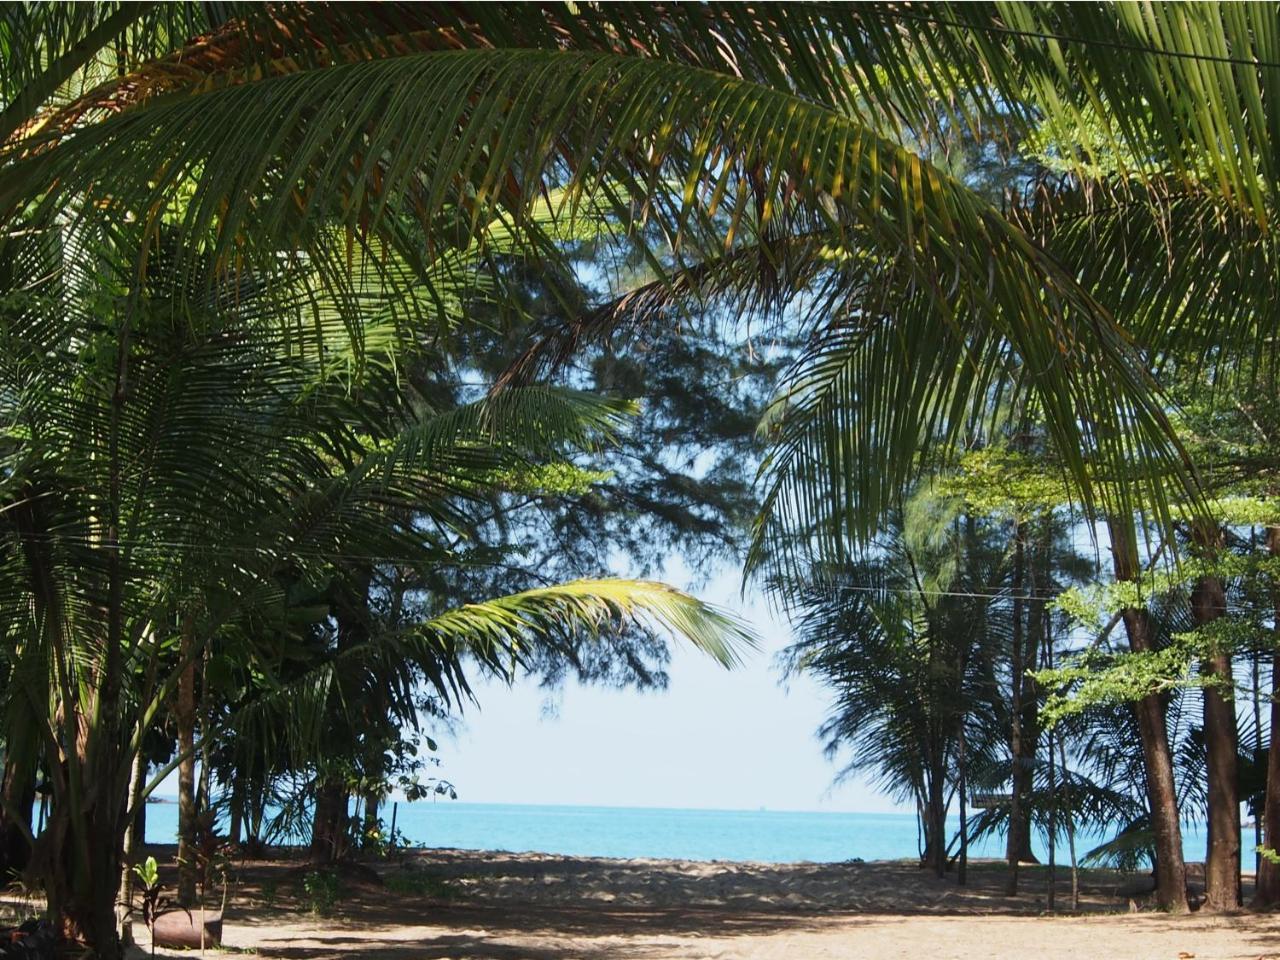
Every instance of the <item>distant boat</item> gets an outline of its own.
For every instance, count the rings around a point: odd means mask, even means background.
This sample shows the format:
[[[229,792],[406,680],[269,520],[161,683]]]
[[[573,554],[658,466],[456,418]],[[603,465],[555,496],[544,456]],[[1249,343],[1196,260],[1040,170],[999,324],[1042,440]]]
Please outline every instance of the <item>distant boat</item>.
[[[177,803],[177,800],[172,798],[159,797],[155,796],[148,796],[145,802],[148,804],[173,804]]]

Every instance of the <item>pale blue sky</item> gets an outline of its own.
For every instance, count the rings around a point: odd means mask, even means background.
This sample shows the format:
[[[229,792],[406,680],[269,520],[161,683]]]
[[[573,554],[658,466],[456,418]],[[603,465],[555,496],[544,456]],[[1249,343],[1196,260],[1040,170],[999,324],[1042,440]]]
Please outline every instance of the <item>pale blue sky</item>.
[[[791,639],[785,621],[772,615],[758,592],[739,598],[739,571],[727,568],[695,594],[737,612],[759,633],[763,647],[730,672],[688,646],[677,643],[673,651],[668,690],[639,693],[570,685],[553,695],[529,681],[509,689],[496,682],[477,686],[479,707],[469,705],[456,737],[439,737],[440,774],[454,783],[462,801],[482,802],[709,808],[888,812],[902,810],[863,781],[832,785],[836,768],[825,756],[815,733],[827,708],[827,694],[808,678],[791,679],[784,688],[774,657]],[[666,570],[668,582],[686,587],[687,571],[676,561]]]

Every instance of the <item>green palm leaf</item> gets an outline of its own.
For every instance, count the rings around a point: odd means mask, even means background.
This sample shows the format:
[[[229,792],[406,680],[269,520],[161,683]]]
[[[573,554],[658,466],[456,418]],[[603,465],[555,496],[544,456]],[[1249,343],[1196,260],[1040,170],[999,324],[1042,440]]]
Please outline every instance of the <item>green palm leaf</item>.
[[[739,663],[742,651],[756,648],[757,642],[752,631],[731,614],[660,582],[616,579],[582,579],[459,607],[424,622],[420,629],[423,636],[461,640],[477,646],[515,651],[540,637],[582,630],[602,636],[634,622],[649,623],[711,655],[726,667]]]

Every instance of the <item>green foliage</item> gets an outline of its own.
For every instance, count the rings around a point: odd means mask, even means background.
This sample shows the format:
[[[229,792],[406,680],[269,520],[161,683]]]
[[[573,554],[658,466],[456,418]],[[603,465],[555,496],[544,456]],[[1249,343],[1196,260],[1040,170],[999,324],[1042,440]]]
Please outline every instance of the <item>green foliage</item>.
[[[398,895],[439,900],[454,900],[461,896],[462,892],[448,881],[432,874],[418,870],[406,870],[388,874],[384,879],[385,886],[389,891]]]
[[[274,907],[276,903],[279,893],[279,882],[273,878],[267,878],[262,881],[261,886],[261,894],[263,902],[268,908]]]
[[[590,470],[566,463],[544,465],[530,470],[495,472],[489,480],[494,486],[533,495],[582,496],[595,486],[612,478],[614,472],[607,470]]]
[[[1243,424],[1266,406],[1249,397],[1238,416],[1163,393],[1273,344],[1277,162],[1274,81],[1280,38],[1266,5],[1001,3],[901,5],[357,5],[16,5],[0,25],[0,205],[4,210],[0,508],[7,664],[5,749],[88,741],[49,771],[60,850],[48,890],[55,905],[99,896],[84,879],[117,874],[121,802],[84,804],[89,784],[127,784],[132,761],[156,730],[181,669],[176,625],[192,621],[197,655],[211,650],[209,734],[261,799],[281,774],[371,783],[405,759],[389,726],[441,711],[470,694],[464,665],[502,674],[572,663],[587,675],[613,677],[588,642],[608,636],[637,676],[655,678],[653,634],[674,629],[727,663],[744,640],[742,625],[647,583],[608,582],[574,567],[570,586],[533,592],[490,571],[522,563],[543,575],[547,551],[509,540],[511,499],[556,500],[556,544],[621,543],[652,561],[657,529],[707,550],[733,542],[756,504],[744,485],[741,409],[668,382],[669,420],[652,419],[633,472],[597,470],[590,457],[621,432],[625,404],[527,385],[591,348],[594,378],[636,382],[603,345],[616,330],[678,330],[696,312],[787,322],[798,344],[762,421],[761,502],[749,561],[792,601],[814,590],[928,693],[925,718],[951,715],[946,688],[995,684],[994,667],[955,659],[1014,588],[940,534],[944,518],[1042,520],[1073,499],[1125,525],[1143,513],[1172,541],[1175,521],[1203,513],[1197,479],[1254,500],[1216,503],[1225,519],[1262,520],[1276,481]],[[1157,605],[1187,586],[1185,569],[1066,598],[1059,609],[1098,626],[1103,611]],[[1183,639],[1156,655],[1113,664],[1090,698],[1174,688]],[[649,272],[602,303],[585,296],[573,250]],[[829,645],[817,657],[914,722],[922,715]],[[685,462],[684,418],[735,446],[705,471]],[[1068,178],[1048,178],[1022,158],[1012,179],[977,169],[1018,142]],[[493,356],[504,389],[476,403],[455,381]],[[908,486],[941,459],[956,466],[933,502],[902,503]],[[1034,454],[1003,453],[991,438],[1018,432],[1029,415],[1043,435]],[[1227,624],[1196,635],[1221,649],[1244,643],[1248,626]],[[847,602],[848,575],[875,575],[868,604]],[[367,703],[388,725],[352,723],[346,705]],[[317,769],[324,738],[344,744],[333,771]],[[942,778],[949,735],[926,735]],[[868,558],[901,519],[896,553]],[[697,357],[678,369],[738,371]],[[1262,367],[1214,383],[1228,394]],[[1200,561],[1232,577],[1230,557]]]
[[[313,870],[304,875],[302,882],[308,908],[311,913],[321,917],[329,917],[333,916],[344,893],[341,882],[337,874],[331,871]]]
[[[1030,519],[1068,504],[1071,499],[1071,492],[1059,470],[1053,469],[1041,459],[1011,450],[991,447],[965,453],[956,459],[953,470],[942,475],[935,483],[941,492],[961,498],[968,510],[978,515],[1003,516],[1021,519]]]
[[[140,886],[142,905],[142,917],[145,925],[152,934],[152,943],[151,954],[155,955],[154,932],[155,921],[166,902],[162,895],[162,887],[159,876],[158,864],[154,857],[148,856],[142,864],[133,864],[132,871]],[[127,904],[128,908],[132,910],[132,904]]]
[[[159,874],[157,860],[152,856],[148,856],[143,863],[134,865],[132,869],[135,875],[144,888],[151,888],[159,884]]]
[[[1101,704],[1133,702],[1147,696],[1185,688],[1203,686],[1205,681],[1190,669],[1196,646],[1184,634],[1174,642],[1157,651],[1106,654],[1094,651],[1080,656],[1070,665],[1033,673],[1037,683],[1052,691],[1041,712],[1045,722],[1051,726],[1066,718]]]

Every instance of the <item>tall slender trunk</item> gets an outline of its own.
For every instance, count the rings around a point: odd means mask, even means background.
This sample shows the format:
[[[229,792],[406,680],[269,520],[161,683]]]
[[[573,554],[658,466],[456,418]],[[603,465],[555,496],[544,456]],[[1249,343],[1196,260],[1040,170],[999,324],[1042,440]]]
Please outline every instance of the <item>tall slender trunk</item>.
[[[1022,706],[1024,659],[1024,541],[1021,523],[1014,521],[1014,554],[1011,586],[1013,595],[1012,612],[1010,759],[1011,757],[1011,789],[1008,831],[1006,841],[1006,858],[1008,866],[1006,894],[1013,897],[1018,894],[1019,864],[1025,841],[1021,834],[1024,819],[1023,815],[1025,784],[1022,768],[1023,755]]]
[[[1148,800],[1155,839],[1156,899],[1160,908],[1172,912],[1187,912],[1189,908],[1186,895],[1186,874],[1172,757],[1167,731],[1165,702],[1155,694],[1143,698],[1134,705],[1137,717],[1146,773]],[[1153,645],[1153,631],[1146,610],[1126,609],[1123,616],[1132,649],[1139,652],[1150,651]]]
[[[135,811],[134,817],[128,820],[124,844],[124,854],[121,872],[121,902],[126,911],[133,907],[134,877],[132,866],[137,860],[139,850],[145,841],[145,821],[139,822],[138,811],[144,811],[146,806],[142,796],[145,785],[147,764],[140,750],[134,759],[129,788],[129,807]],[[132,913],[126,913],[122,926],[122,940],[126,947],[132,943]]]
[[[371,790],[364,795],[365,806],[363,820],[363,836],[366,842],[371,837],[378,832],[381,797],[378,792]]]
[[[1207,757],[1208,837],[1205,871],[1206,891],[1205,909],[1229,912],[1238,908],[1241,901],[1240,868],[1241,864],[1239,799],[1237,767],[1238,735],[1233,688],[1231,652],[1215,647],[1202,658],[1202,674],[1211,682],[1203,691],[1204,732]],[[1225,590],[1220,577],[1206,576],[1199,578],[1192,592],[1191,604],[1194,622],[1199,626],[1206,626],[1224,615],[1226,603]],[[1196,540],[1209,557],[1214,556],[1221,541],[1221,531],[1197,528]]]
[[[1063,789],[1066,817],[1066,824],[1071,870],[1071,902],[1073,911],[1079,911],[1079,874],[1076,844],[1074,816],[1069,785],[1070,781],[1066,755],[1064,738],[1058,737],[1059,756],[1063,778]]]
[[[182,757],[178,767],[178,807],[179,829],[177,901],[180,906],[188,908],[196,904],[197,854],[196,836],[198,817],[195,792],[195,766],[194,735],[196,718],[195,687],[196,668],[193,655],[194,645],[194,617],[188,612],[182,616],[180,635],[180,656],[186,663],[178,683],[175,714],[177,730],[177,747]]]
[[[200,766],[196,808],[197,838],[197,870],[201,898],[206,897],[211,884],[214,865],[208,845],[213,834],[215,819],[212,808],[212,771],[211,756],[212,702],[208,692],[208,667],[211,657],[211,648],[207,643],[203,648],[199,687],[199,709],[198,713],[200,737],[199,762]]]
[[[1149,807],[1155,842],[1156,901],[1162,910],[1185,914],[1189,909],[1186,893],[1186,873],[1172,757],[1168,737],[1165,702],[1158,694],[1150,694],[1134,704],[1144,760]],[[1137,581],[1141,575],[1137,551],[1137,534],[1132,518],[1127,522],[1114,518],[1108,523],[1116,581]],[[1147,611],[1141,608],[1127,608],[1121,612],[1130,647],[1135,652],[1148,652],[1154,649],[1155,633]]]
[[[335,862],[346,855],[350,833],[350,789],[346,779],[321,770],[318,775],[312,833],[311,856],[314,862]],[[373,571],[365,564],[350,571],[350,576],[337,578],[330,584],[330,602],[337,629],[336,643],[338,651],[348,650],[368,640],[370,635],[369,589]],[[340,672],[336,679],[337,689],[330,691],[328,705],[330,730],[349,760],[358,749],[359,738],[351,728],[350,705],[360,694],[346,689],[351,680]]]
[[[945,821],[945,810],[946,806],[945,793],[946,788],[945,777],[941,775],[941,771],[935,771],[935,775],[930,778],[926,828],[927,832],[926,849],[929,864],[937,878],[946,877],[947,843]]]
[[[1057,770],[1054,750],[1055,736],[1051,727],[1048,732],[1047,748],[1048,768],[1048,846],[1047,907],[1052,913],[1056,908],[1056,850],[1057,828]],[[1049,618],[1045,616],[1042,606],[1039,621],[1039,631],[1043,639],[1043,666],[1050,670],[1054,668],[1053,640],[1050,628]]]
[[[130,320],[127,313],[116,338],[115,375],[106,427],[106,479],[100,504],[93,517],[99,538],[94,547],[101,557],[106,603],[96,610],[102,622],[83,622],[102,652],[89,662],[75,662],[78,646],[50,606],[41,615],[50,641],[50,657],[60,702],[56,717],[63,762],[49,758],[54,793],[54,804],[49,823],[51,864],[45,879],[49,914],[57,919],[65,939],[81,943],[100,958],[115,958],[121,953],[116,916],[132,758],[128,751],[129,725],[122,693],[124,670],[126,551],[121,542],[122,461],[120,440],[126,425],[124,413],[129,393]],[[52,596],[41,583],[36,589],[37,604]]]
[[[959,723],[957,752],[960,832],[959,862],[957,879],[958,885],[965,885],[967,881],[967,858],[968,854],[967,833],[968,822],[967,807],[967,761],[965,719],[963,713]]]
[[[139,800],[129,827],[138,844],[141,845],[146,845],[147,805],[145,800]]]
[[[1020,820],[1016,829],[1018,859],[1023,863],[1038,863],[1032,844],[1033,803],[1038,749],[1040,736],[1039,693],[1037,682],[1024,668],[1020,701],[1021,708],[1020,731],[1021,758],[1018,767],[1023,800],[1020,806]],[[1025,668],[1033,667],[1036,663],[1049,626],[1046,601],[1041,583],[1042,574],[1047,577],[1052,530],[1046,518],[1042,518],[1036,540],[1036,548],[1028,557],[1026,583],[1029,598],[1026,602],[1027,618],[1022,662]]]
[[[1275,650],[1273,657],[1271,679],[1270,730],[1263,818],[1266,847],[1272,851],[1280,850],[1280,582],[1273,582],[1272,595],[1275,617]],[[1257,875],[1253,905],[1257,909],[1273,909],[1280,906],[1280,865],[1264,857],[1261,861]],[[1280,557],[1280,525],[1267,528],[1267,547],[1272,558]]]
[[[1251,678],[1252,682],[1251,701],[1254,722],[1253,729],[1254,739],[1252,755],[1255,764],[1260,762],[1263,752],[1260,661],[1262,653],[1255,649],[1251,655]],[[1254,857],[1255,877],[1260,873],[1261,855],[1258,848],[1263,846],[1262,820],[1261,811],[1257,811],[1259,815],[1253,817],[1254,845]]]
[[[240,845],[244,818],[244,787],[238,780],[231,785],[229,804],[229,816],[228,839],[229,844],[236,846]]]

